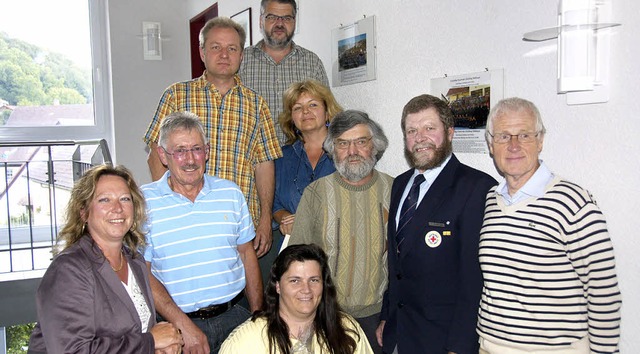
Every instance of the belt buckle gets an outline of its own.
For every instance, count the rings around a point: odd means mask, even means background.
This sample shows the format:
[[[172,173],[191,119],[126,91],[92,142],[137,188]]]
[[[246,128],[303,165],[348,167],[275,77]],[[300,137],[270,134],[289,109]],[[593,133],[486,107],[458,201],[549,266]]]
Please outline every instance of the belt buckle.
[[[201,320],[206,320],[208,318],[207,315],[207,311],[203,309],[198,309],[196,313],[198,318]]]

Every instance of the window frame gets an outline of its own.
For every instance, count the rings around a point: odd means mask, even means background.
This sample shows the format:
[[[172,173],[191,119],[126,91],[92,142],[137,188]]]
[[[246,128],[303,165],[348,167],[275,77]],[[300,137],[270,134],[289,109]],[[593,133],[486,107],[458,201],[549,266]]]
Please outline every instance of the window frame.
[[[95,124],[91,126],[48,126],[26,127],[14,127],[0,126],[0,139],[4,141],[21,142],[30,141],[70,140],[74,141],[106,139],[112,154],[115,150],[114,144],[115,140],[113,131],[113,105],[111,71],[109,39],[108,8],[108,1],[100,0],[87,0],[89,8],[89,21],[92,58],[92,67],[93,103]]]

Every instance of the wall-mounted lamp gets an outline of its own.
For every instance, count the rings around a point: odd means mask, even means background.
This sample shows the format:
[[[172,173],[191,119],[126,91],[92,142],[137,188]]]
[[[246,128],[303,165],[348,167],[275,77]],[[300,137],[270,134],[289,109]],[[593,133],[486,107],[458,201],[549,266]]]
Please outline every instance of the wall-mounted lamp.
[[[144,60],[162,60],[162,47],[161,24],[160,22],[142,22],[142,28],[143,50],[143,54]]]
[[[566,95],[568,104],[602,103],[609,101],[609,64],[610,28],[621,25],[616,23],[610,23],[611,11],[611,0],[560,0],[558,7],[558,26],[524,34],[524,41],[543,41],[558,38],[558,93]]]

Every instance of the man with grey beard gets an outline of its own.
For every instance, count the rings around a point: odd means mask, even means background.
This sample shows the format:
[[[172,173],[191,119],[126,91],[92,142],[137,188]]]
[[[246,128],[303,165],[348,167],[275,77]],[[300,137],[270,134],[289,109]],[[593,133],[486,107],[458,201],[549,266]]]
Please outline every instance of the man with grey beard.
[[[375,169],[375,165],[387,148],[388,141],[380,126],[362,111],[348,110],[336,115],[329,126],[324,148],[333,160],[337,171],[310,184],[304,191],[296,213],[296,219],[289,244],[301,244],[314,243],[320,245],[328,255],[332,276],[336,286],[339,303],[344,310],[355,318],[363,329],[375,353],[382,353],[375,336],[384,292],[387,286],[387,246],[386,227],[388,220],[390,195],[393,178]]]
[[[452,152],[454,121],[451,111],[444,101],[429,95],[420,95],[409,101],[404,107],[401,122],[405,145],[405,157],[412,168],[396,178],[392,188],[388,228],[389,254],[388,258],[389,282],[381,314],[381,321],[376,333],[385,353],[478,353],[478,336],[475,330],[482,283],[478,257],[479,234],[483,219],[485,200],[488,190],[497,183],[491,176],[460,163]]]

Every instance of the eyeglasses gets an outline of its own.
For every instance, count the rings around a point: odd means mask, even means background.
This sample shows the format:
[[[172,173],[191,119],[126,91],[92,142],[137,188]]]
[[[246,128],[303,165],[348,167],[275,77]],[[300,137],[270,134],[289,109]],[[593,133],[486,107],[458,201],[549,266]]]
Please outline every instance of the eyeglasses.
[[[493,142],[497,144],[502,144],[509,143],[514,136],[519,143],[526,144],[531,143],[539,136],[540,132],[526,132],[513,135],[515,134],[502,133],[498,133],[494,135],[490,133],[488,133],[492,138]]]
[[[208,146],[203,147],[201,146],[197,146],[189,149],[185,148],[178,148],[176,149],[172,152],[167,151],[163,146],[163,149],[167,155],[169,155],[178,160],[181,160],[187,157],[187,155],[190,151],[194,156],[195,157],[201,157],[207,152],[208,148]]]
[[[295,17],[290,15],[282,16],[280,16],[272,14],[268,14],[264,16],[264,17],[266,21],[271,23],[275,23],[280,20],[285,23],[290,23],[294,21],[295,21]]]
[[[335,145],[337,149],[344,150],[348,149],[351,145],[353,143],[357,149],[361,149],[367,146],[369,141],[372,139],[372,136],[368,136],[370,137],[365,137],[347,140],[343,139],[336,139],[335,141]]]

